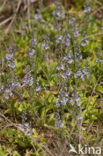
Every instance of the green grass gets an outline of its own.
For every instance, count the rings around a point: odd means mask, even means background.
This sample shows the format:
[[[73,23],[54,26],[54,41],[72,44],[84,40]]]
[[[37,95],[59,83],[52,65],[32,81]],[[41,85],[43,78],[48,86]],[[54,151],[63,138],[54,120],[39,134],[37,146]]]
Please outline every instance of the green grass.
[[[33,13],[31,15],[31,22],[32,32],[29,31],[28,25],[28,21],[26,20],[16,24],[14,29],[21,33],[13,32],[8,36],[1,32],[0,59],[0,155],[4,156],[8,155],[19,156],[25,155],[42,156],[50,155],[57,156],[61,154],[61,156],[68,156],[69,144],[73,144],[76,149],[78,144],[96,147],[98,146],[103,147],[102,133],[103,125],[103,49],[102,42],[103,44],[102,30],[101,32],[102,21],[98,20],[92,13],[86,14],[79,7],[66,12],[63,7],[59,8],[53,4],[45,10],[41,11],[42,18],[35,19]],[[13,58],[7,59],[7,55],[11,56],[13,53]],[[14,86],[13,86],[12,82],[20,82]],[[60,12],[57,14],[52,14],[53,11]],[[67,76],[65,75],[71,71],[71,75]],[[94,5],[91,10],[95,9],[96,5]],[[70,24],[73,20],[74,24]],[[78,33],[76,37],[74,33]],[[36,51],[32,54],[34,49]],[[11,65],[15,65],[15,67],[11,66]],[[58,102],[59,106],[56,105]]]

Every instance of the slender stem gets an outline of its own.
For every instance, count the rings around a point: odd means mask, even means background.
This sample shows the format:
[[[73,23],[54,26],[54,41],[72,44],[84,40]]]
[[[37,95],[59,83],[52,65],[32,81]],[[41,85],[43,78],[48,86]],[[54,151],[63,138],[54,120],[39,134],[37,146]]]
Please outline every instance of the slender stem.
[[[76,57],[75,57],[75,48],[74,48],[73,37],[71,39],[72,52],[73,52],[73,60],[74,60],[74,66],[73,66],[73,79],[74,79],[74,86],[76,84],[76,81],[75,81],[75,73],[76,73]],[[73,36],[73,35],[72,35]]]

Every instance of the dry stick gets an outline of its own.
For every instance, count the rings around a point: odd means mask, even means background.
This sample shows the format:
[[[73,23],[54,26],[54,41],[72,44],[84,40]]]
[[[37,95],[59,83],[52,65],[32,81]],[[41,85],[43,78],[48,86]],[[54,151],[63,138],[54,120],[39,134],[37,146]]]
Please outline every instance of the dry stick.
[[[2,117],[7,121],[11,123],[12,123],[5,115],[0,112],[0,116]]]
[[[13,17],[12,20],[7,29],[6,32],[7,33],[10,31],[11,27],[15,20],[20,7],[22,0],[19,0],[17,6],[16,12]]]
[[[4,0],[4,1],[1,7],[0,6],[0,11],[1,13],[4,8],[7,2],[7,0]]]
[[[12,19],[12,16],[8,18],[0,23],[0,26],[3,26],[4,25]]]
[[[93,125],[94,121],[93,121],[88,128],[87,132],[88,134],[90,130]]]
[[[48,147],[46,145],[42,145],[46,152],[49,153],[50,156],[54,156],[54,154],[52,154]]]
[[[96,3],[103,6],[103,3],[99,2],[101,1],[95,0]]]
[[[84,37],[83,39],[88,39],[92,37],[101,36],[103,35],[103,32],[99,33],[98,33]]]
[[[30,13],[30,0],[27,0],[27,4],[28,10],[27,9],[28,19],[28,23],[29,29],[31,32],[31,26]]]
[[[29,136],[32,142],[32,147],[33,145],[34,150],[36,150],[33,143],[36,142],[36,138],[33,139],[33,137],[28,135],[27,133],[23,131],[18,127],[20,125],[18,124],[13,123],[10,119],[9,119],[2,113],[0,111],[0,116],[5,119],[8,123],[11,123],[6,126],[5,127],[5,128],[13,126],[22,132],[25,136]],[[44,147],[48,153],[52,155],[50,156],[53,156],[49,149],[47,149],[44,145],[40,144],[42,146],[41,149],[42,147],[42,151]]]
[[[101,9],[103,9],[103,3],[102,6],[101,6],[90,13],[86,18],[88,18],[88,16],[94,15]],[[79,22],[79,26],[82,22],[83,23],[85,24],[86,20],[85,19],[85,23],[83,18],[83,20]]]
[[[92,12],[91,14],[94,15],[99,11],[102,9],[103,9],[103,5],[101,6]]]

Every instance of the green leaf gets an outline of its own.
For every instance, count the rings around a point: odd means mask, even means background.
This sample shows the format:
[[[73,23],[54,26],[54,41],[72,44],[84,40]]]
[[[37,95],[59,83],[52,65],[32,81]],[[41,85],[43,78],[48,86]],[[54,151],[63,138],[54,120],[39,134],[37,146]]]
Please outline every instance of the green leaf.
[[[96,90],[97,91],[98,91],[103,94],[103,87],[99,85],[97,85]]]

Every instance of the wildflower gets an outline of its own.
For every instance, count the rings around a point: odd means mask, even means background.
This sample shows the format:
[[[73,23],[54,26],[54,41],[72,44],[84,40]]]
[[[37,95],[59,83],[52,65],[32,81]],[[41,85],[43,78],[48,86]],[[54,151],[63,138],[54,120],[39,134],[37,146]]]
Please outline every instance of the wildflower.
[[[9,97],[8,94],[7,96],[6,94],[5,99],[7,99],[8,101]]]
[[[69,20],[69,25],[74,26],[75,24],[73,17],[72,20]]]
[[[79,115],[78,120],[82,120],[81,121],[84,119],[82,118],[84,117],[80,116]]]
[[[84,59],[83,58],[82,55],[79,56],[80,60]]]
[[[82,46],[84,47],[85,46],[88,44],[88,40],[82,40],[81,45]]]
[[[47,50],[49,49],[49,46],[47,44],[43,43],[42,46],[44,48]]]
[[[71,98],[69,101],[69,102],[73,107],[74,103],[74,100]]]
[[[70,40],[71,36],[69,33],[67,36]]]
[[[29,86],[32,86],[33,84],[33,78],[32,76],[29,80]]]
[[[37,87],[36,86],[35,93],[41,91],[42,87],[41,89],[41,86]]]
[[[67,105],[66,104],[68,100],[68,98],[63,97],[62,101],[61,99],[61,104],[63,105]]]
[[[67,61],[67,56],[66,56],[61,60],[63,61]]]
[[[60,107],[59,98],[57,98],[56,103],[56,107],[59,107],[59,105]]]
[[[32,47],[36,45],[37,45],[38,42],[36,38],[35,38],[31,41],[30,46],[31,47]]]
[[[14,89],[16,87],[20,87],[22,85],[18,82],[12,82],[11,88]]]
[[[62,76],[63,80],[64,79],[67,77],[66,73],[63,73]]]
[[[73,62],[73,59],[69,59],[68,62],[70,64],[74,63]]]
[[[14,69],[15,67],[15,66],[14,62],[8,62],[8,66]]]
[[[58,44],[62,41],[63,37],[62,35],[57,35],[55,36],[56,38],[56,43]]]
[[[71,59],[73,59],[73,55],[69,54],[68,53],[68,58]]]
[[[65,44],[65,46],[69,47],[70,45],[70,40],[65,36],[63,40],[62,41],[63,44]]]
[[[84,77],[82,72],[81,71],[77,71],[76,75],[75,73],[75,78],[81,77],[82,80],[83,78]]]
[[[87,71],[88,70],[84,68],[83,71],[84,74],[89,77],[90,75],[91,74]]]
[[[63,64],[61,64],[61,70],[65,71],[63,70],[65,69]]]
[[[0,89],[0,93],[4,88],[4,86],[1,86]]]
[[[60,66],[57,66],[56,69],[59,70],[60,70]]]
[[[65,97],[68,97],[68,93],[65,93]]]
[[[24,125],[20,124],[18,126],[20,130],[24,131]]]
[[[62,16],[61,12],[56,12],[56,14],[59,18],[60,17]]]
[[[70,72],[69,72],[65,75],[69,76],[67,77],[71,76],[72,72],[71,70]]]
[[[29,52],[29,56],[33,56],[36,52],[37,51],[33,49]]]
[[[65,44],[68,48],[70,45],[70,43],[68,39],[65,41]]]
[[[7,88],[7,90],[6,88],[4,92],[5,94],[5,98],[8,99],[13,95],[13,94],[9,88]]]
[[[13,59],[14,55],[12,54],[7,54],[6,57],[6,59],[10,61],[11,60]]]
[[[10,93],[11,92],[10,89],[6,88],[8,89],[5,89],[5,93]]]
[[[35,132],[35,130],[30,127],[29,123],[25,123],[23,124],[19,124],[18,127],[21,131],[25,133],[29,136],[34,134]]]
[[[76,30],[74,33],[74,37],[76,37],[80,36],[79,30]]]
[[[38,13],[39,14],[35,14],[34,16],[36,20],[43,18],[42,17],[42,15]]]
[[[90,13],[91,9],[90,7],[84,6],[84,10],[83,8],[84,12],[85,13]]]
[[[64,128],[65,125],[63,124],[65,123],[61,123],[60,126],[60,128]]]
[[[37,39],[35,37],[33,40],[33,44],[36,45],[37,43]]]
[[[31,72],[29,73],[27,73],[24,78],[23,83],[24,81],[24,85],[27,85],[32,86],[33,84],[33,77],[31,76]]]
[[[78,107],[79,105],[80,107],[80,101],[81,103],[80,97],[77,97],[76,95],[75,99]]]
[[[59,126],[59,122],[57,121],[55,121],[55,127],[57,128]]]

